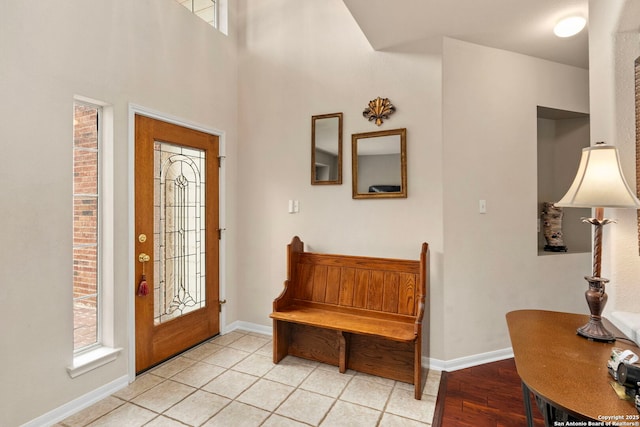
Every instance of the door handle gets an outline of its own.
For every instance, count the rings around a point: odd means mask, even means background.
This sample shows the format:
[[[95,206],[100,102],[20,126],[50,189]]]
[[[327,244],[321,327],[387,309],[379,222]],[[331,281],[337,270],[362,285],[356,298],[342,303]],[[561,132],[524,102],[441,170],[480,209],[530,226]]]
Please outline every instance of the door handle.
[[[150,256],[145,253],[140,253],[138,257],[139,262],[142,263],[142,276],[140,281],[138,285],[137,294],[139,296],[146,296],[149,292],[145,271],[145,267],[146,263],[150,261]]]

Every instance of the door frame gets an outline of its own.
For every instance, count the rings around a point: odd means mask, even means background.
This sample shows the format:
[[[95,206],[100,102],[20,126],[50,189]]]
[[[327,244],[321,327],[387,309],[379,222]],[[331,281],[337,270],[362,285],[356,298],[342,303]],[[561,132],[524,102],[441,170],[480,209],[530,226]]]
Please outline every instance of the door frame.
[[[223,159],[220,163],[219,178],[219,226],[222,230],[226,230],[226,162],[224,161],[226,150],[226,135],[224,131],[195,123],[187,120],[138,105],[130,103],[128,107],[128,200],[129,207],[128,216],[128,260],[127,303],[128,307],[127,320],[127,327],[129,336],[128,343],[129,348],[128,355],[128,370],[129,384],[136,379],[135,356],[136,347],[135,340],[135,293],[130,291],[136,280],[135,271],[135,178],[135,114],[215,135],[219,138],[219,156]],[[219,300],[226,300],[226,232],[222,231],[219,243]],[[221,335],[226,333],[226,311],[223,306],[219,319]]]

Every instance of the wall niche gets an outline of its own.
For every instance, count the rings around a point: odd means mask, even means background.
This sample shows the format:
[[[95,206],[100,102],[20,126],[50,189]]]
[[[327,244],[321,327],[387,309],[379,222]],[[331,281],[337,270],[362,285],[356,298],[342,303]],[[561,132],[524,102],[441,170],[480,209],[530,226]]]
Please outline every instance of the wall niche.
[[[537,133],[538,213],[538,255],[591,252],[591,229],[589,224],[582,223],[581,217],[591,217],[591,208],[563,208],[562,237],[568,252],[545,251],[546,240],[544,236],[542,214],[544,202],[556,202],[562,198],[570,186],[576,174],[581,155],[582,149],[590,145],[590,120],[588,114],[537,106]]]

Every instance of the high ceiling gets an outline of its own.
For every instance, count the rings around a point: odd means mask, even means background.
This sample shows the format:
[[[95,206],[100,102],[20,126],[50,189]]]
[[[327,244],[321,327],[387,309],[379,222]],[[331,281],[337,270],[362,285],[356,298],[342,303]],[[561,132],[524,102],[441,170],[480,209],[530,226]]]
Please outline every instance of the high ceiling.
[[[438,49],[440,37],[445,36],[486,46],[507,50],[582,68],[588,68],[588,27],[572,38],[558,38],[553,33],[553,26],[562,18],[575,14],[588,18],[588,0],[359,0],[343,0],[374,49],[378,50],[423,51]]]

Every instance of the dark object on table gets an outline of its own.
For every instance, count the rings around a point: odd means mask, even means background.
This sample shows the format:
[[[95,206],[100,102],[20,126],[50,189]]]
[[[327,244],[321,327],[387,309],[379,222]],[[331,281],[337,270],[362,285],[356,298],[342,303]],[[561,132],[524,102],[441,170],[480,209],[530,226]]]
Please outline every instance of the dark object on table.
[[[369,187],[369,193],[383,193],[396,192],[400,192],[401,190],[401,186],[399,185],[373,185]]]

